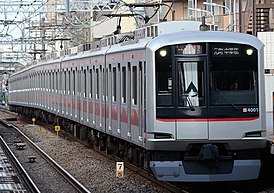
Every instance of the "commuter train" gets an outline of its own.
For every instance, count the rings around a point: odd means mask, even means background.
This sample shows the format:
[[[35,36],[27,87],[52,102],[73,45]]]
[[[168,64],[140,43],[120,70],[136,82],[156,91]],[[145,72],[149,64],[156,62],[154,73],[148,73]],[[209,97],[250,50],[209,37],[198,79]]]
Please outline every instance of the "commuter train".
[[[174,21],[156,24],[139,29],[131,35],[124,36],[118,35],[104,38],[90,50],[80,51],[66,55],[62,52],[51,59],[49,58],[12,75],[9,80],[9,103],[10,109],[24,115],[47,120],[60,126],[64,130],[81,140],[89,143],[103,151],[115,154],[133,163],[150,171],[161,181],[186,182],[238,181],[258,178],[261,165],[261,155],[266,146],[266,129],[264,84],[263,44],[254,36],[239,33],[215,31],[199,31],[199,25],[194,22],[190,23],[191,27],[185,22]]]

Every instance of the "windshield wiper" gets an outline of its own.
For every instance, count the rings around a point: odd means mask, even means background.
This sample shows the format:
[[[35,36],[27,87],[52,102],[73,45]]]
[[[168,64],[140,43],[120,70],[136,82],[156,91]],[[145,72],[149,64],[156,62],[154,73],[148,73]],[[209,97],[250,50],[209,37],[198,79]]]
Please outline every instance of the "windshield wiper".
[[[183,93],[182,98],[187,101],[188,104],[191,111],[195,111],[195,109],[190,99],[189,94],[184,94]],[[197,96],[197,94],[196,94],[194,95],[190,96],[193,97]]]
[[[225,99],[226,102],[230,105],[236,110],[239,110],[241,108],[235,107],[237,106],[230,101],[229,100],[223,93],[223,92],[218,89],[216,91],[218,92],[223,99]]]

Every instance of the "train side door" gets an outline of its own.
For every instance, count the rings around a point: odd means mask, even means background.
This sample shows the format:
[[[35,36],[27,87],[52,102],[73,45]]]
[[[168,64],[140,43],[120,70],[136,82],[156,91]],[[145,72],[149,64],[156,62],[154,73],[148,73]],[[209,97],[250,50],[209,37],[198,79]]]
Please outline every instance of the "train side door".
[[[103,102],[103,96],[104,98],[103,91],[103,70],[102,65],[97,65],[99,66],[95,67],[95,76],[94,78],[96,87],[95,88],[95,120],[94,118],[95,122],[94,121],[95,127],[96,129],[101,130],[103,129],[103,123],[104,123],[102,119],[103,114],[103,106],[102,108]]]
[[[77,67],[76,74],[76,90],[75,105],[76,103],[75,112],[75,120],[79,122],[80,118],[80,114],[81,108],[80,103],[82,94],[81,91],[82,86],[81,83],[81,75],[82,69],[80,66],[78,69]]]
[[[103,65],[100,65],[99,76],[100,85],[99,92],[100,97],[99,98],[99,105],[100,103],[99,107],[100,111],[99,118],[99,126],[100,130],[104,131],[105,127],[104,126],[105,120],[104,122],[105,115],[104,111],[105,107],[105,92],[103,88],[104,88],[105,81],[104,80],[104,70],[105,70]]]
[[[205,67],[206,59],[202,57],[197,57],[193,58],[183,58],[177,59],[176,63],[175,74],[175,83],[176,87],[174,95],[175,99],[174,98],[176,109],[175,115],[176,129],[176,133],[177,139],[208,139],[208,134],[207,111],[205,106],[206,104],[205,87],[206,83],[205,74]]]
[[[71,73],[71,86],[70,101],[70,118],[73,120],[75,116],[75,106],[76,108],[75,100],[75,96],[76,92],[75,94],[76,90],[75,91],[76,83],[76,69],[74,68],[72,68]]]
[[[80,122],[84,122],[86,121],[85,112],[86,112],[84,108],[85,105],[86,107],[86,94],[87,90],[86,81],[87,76],[86,72],[86,68],[82,67],[81,66],[81,71],[79,73],[80,77],[79,75],[79,84],[80,88],[79,90],[80,94],[79,99],[80,97],[79,106],[79,116]]]
[[[78,78],[79,68],[78,70],[77,66],[73,72],[73,85],[72,102],[72,120],[73,120],[77,121],[79,114],[78,109],[79,103],[78,105],[79,89],[78,91],[79,86],[79,82]]]
[[[112,117],[112,99],[111,95],[112,91],[112,86],[111,82],[112,78],[112,67],[110,63],[109,65],[106,69],[105,73],[106,89],[106,94],[105,101],[106,99],[106,104],[105,108],[106,108],[105,112],[106,116],[106,132],[111,133],[112,133],[111,123]]]

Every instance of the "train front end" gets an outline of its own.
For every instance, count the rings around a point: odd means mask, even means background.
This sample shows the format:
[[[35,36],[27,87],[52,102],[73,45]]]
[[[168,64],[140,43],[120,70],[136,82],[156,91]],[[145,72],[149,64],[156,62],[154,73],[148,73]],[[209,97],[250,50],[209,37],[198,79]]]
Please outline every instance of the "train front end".
[[[258,178],[261,164],[261,152],[266,147],[265,136],[266,132],[265,113],[263,50],[263,44],[253,36],[226,32],[198,32],[182,32],[160,36],[152,40],[147,47],[147,85],[146,132],[147,136],[146,147],[150,152],[150,167],[154,174],[159,180],[183,182],[190,181],[200,182],[245,180]]]

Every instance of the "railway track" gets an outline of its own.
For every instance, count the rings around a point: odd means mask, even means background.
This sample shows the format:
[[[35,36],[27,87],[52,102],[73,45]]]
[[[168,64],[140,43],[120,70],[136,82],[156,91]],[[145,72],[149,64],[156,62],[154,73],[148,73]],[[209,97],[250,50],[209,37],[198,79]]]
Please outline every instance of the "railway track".
[[[62,177],[78,191],[76,192],[86,193],[90,193],[90,191],[88,190],[79,182],[71,175],[65,170],[56,162],[42,150],[36,145],[23,133],[14,125],[12,124],[9,126],[14,128],[16,132],[20,133],[20,134],[29,145],[44,159],[62,176],[64,176]]]
[[[12,141],[14,142],[9,141],[11,145],[13,142],[14,151],[20,152],[21,151],[25,151],[25,149],[29,149],[28,150],[32,149],[37,153],[29,153],[30,156],[27,157],[29,161],[29,163],[37,162],[38,158],[40,163],[41,163],[41,159],[45,160],[46,163],[58,173],[58,175],[54,174],[54,175],[56,179],[54,180],[58,181],[56,187],[61,187],[62,182],[61,178],[66,182],[68,182],[64,184],[69,184],[70,186],[68,189],[72,192],[88,193],[91,192],[87,189],[71,175],[65,170],[56,162],[41,149],[35,144],[23,133],[14,125],[2,119],[1,118],[0,122],[4,125],[9,128],[9,133],[8,130],[4,131],[4,136],[6,136],[8,141],[12,139],[13,138],[8,139],[8,135],[11,135],[11,129],[17,137]],[[3,129],[1,129],[1,135],[3,135]],[[18,168],[20,169],[20,173],[25,170]],[[28,182],[27,182],[27,184],[32,184]],[[30,191],[33,192],[37,192],[35,191]],[[25,162],[27,161],[23,161],[23,163]],[[43,174],[43,178],[45,177]],[[26,178],[27,181],[27,179],[25,176],[24,179]],[[63,191],[61,190],[59,189],[59,191]],[[6,147],[8,148],[7,144]],[[46,167],[49,168],[49,166]],[[54,186],[54,184],[51,185]]]
[[[40,193],[39,189],[37,187],[28,174],[17,159],[2,137],[0,135],[0,154],[1,160],[0,164],[1,168],[1,182],[0,191],[12,192],[16,191],[25,192]]]

